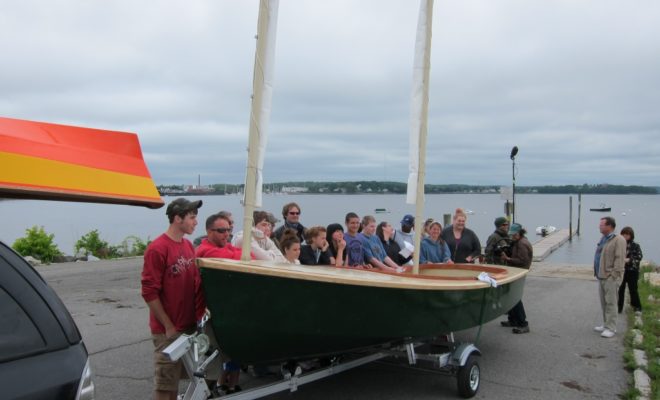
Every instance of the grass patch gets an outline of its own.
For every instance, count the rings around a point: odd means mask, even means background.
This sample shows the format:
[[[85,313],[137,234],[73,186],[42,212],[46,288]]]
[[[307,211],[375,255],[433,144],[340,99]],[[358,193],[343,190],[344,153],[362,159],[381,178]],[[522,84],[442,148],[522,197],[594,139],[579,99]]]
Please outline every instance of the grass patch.
[[[660,286],[652,286],[649,281],[642,278],[644,273],[656,271],[656,265],[652,264],[648,266],[642,267],[639,282],[639,293],[642,306],[642,318],[643,326],[639,328],[643,336],[643,342],[638,348],[645,351],[648,363],[646,371],[651,381],[652,392],[650,398],[655,399],[660,399],[660,386],[659,382],[660,374],[660,364],[658,361],[660,357],[656,350],[659,346],[660,326]],[[634,358],[632,354],[633,344],[631,331],[629,331],[625,338],[626,348],[624,355],[624,361],[627,369],[635,366]],[[630,313],[629,326],[634,327],[634,314]],[[630,390],[628,394],[633,393]]]

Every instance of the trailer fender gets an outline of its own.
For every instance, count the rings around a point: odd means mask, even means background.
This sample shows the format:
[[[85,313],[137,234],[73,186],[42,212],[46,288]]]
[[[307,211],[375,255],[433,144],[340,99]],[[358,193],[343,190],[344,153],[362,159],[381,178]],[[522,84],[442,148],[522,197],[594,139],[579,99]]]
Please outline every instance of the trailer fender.
[[[452,353],[451,360],[450,364],[457,366],[464,366],[468,358],[471,354],[475,354],[481,357],[481,352],[474,344],[470,343],[463,343],[458,346]]]

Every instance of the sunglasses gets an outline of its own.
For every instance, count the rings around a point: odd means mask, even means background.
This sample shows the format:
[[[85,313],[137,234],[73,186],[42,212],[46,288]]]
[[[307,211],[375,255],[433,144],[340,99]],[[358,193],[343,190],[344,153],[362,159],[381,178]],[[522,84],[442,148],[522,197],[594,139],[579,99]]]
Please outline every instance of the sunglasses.
[[[218,233],[224,233],[231,232],[232,230],[232,228],[212,228],[211,231],[214,231]]]
[[[289,211],[288,214],[291,215],[298,215],[301,213],[299,212],[295,212]]]

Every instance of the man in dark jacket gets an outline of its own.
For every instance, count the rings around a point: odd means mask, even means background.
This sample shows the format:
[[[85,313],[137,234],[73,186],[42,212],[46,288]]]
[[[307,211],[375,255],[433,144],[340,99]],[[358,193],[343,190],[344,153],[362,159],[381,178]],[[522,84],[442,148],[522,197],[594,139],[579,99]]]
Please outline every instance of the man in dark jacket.
[[[531,244],[525,236],[526,230],[519,224],[515,223],[510,226],[509,233],[512,241],[511,256],[508,256],[505,252],[501,256],[501,260],[507,264],[505,265],[521,268],[529,269],[531,265],[533,257],[533,249]],[[513,327],[513,333],[520,334],[529,332],[529,327],[522,301],[521,299],[508,313],[508,321],[502,321],[501,324],[508,327]]]
[[[496,228],[494,232],[488,237],[485,251],[485,259],[487,264],[503,264],[501,258],[501,253],[510,251],[511,241],[508,234],[509,226],[509,220],[505,217],[499,217],[495,219],[494,224]]]
[[[293,202],[284,205],[282,210],[282,214],[284,218],[284,224],[274,231],[272,237],[278,241],[280,240],[284,232],[287,228],[295,230],[300,241],[302,244],[304,242],[304,238],[305,228],[299,221],[301,210],[297,203]]]

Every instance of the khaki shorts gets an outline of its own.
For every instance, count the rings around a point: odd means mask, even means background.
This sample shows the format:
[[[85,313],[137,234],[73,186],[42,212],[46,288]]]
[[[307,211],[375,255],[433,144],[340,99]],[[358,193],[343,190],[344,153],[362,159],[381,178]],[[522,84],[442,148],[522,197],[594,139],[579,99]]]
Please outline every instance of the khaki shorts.
[[[183,333],[179,332],[171,338],[167,339],[165,334],[152,334],[152,339],[155,347],[154,354],[154,380],[155,390],[162,391],[178,392],[180,379],[187,379],[188,377],[181,360],[174,362],[169,359],[170,358],[161,352]]]

